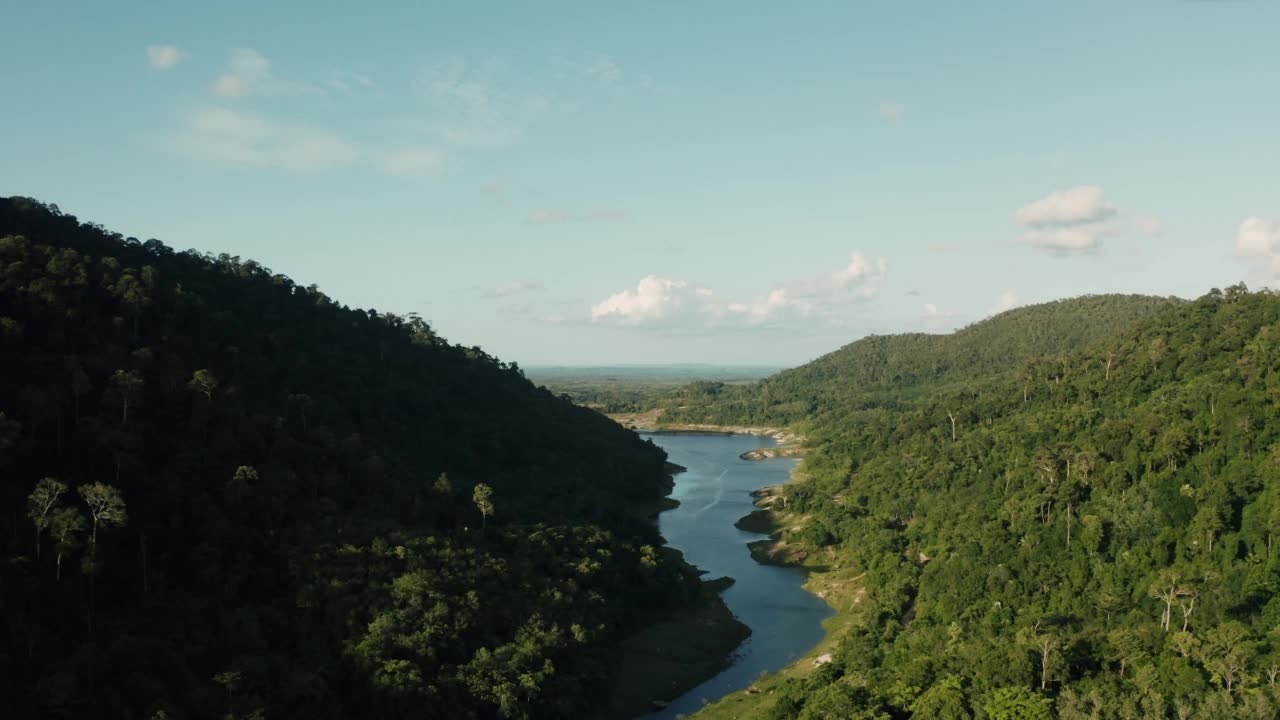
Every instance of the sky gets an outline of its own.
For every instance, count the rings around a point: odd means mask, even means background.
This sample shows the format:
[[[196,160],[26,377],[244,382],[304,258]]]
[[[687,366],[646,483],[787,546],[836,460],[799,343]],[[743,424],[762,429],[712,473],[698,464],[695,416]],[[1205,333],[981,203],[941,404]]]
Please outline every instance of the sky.
[[[1090,293],[1128,292],[1193,297],[1233,283],[1276,284],[1280,264],[1280,4],[1269,0],[1008,2],[539,2],[12,3],[0,0],[0,195],[29,195],[130,237],[250,258],[353,307],[423,316],[446,338],[527,366],[635,363],[799,364],[868,334],[950,331],[1010,307]]]

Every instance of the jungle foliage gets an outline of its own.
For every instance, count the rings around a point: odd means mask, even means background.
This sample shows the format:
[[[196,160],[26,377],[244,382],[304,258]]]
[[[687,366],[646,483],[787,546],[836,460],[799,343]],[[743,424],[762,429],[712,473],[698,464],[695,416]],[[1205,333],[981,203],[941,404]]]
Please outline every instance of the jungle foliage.
[[[670,489],[662,451],[605,418],[529,383],[518,366],[443,340],[420,318],[350,308],[247,259],[173,250],[156,240],[125,238],[29,199],[0,199],[0,552],[0,703],[7,717],[76,718],[372,717],[487,718],[581,717],[597,706],[615,668],[612,646],[662,608],[681,606],[699,594],[699,581],[677,555],[665,551],[647,514]]]
[[[839,392],[840,387],[861,388],[865,376],[912,387],[922,366],[935,375],[938,359],[903,354],[879,367],[838,370],[835,357],[760,384],[759,393],[807,378],[828,384],[804,389],[820,407],[772,417],[803,418],[811,447],[801,480],[785,487],[788,513],[808,521],[785,538],[814,547],[822,561],[862,571],[868,594],[832,663],[782,685],[765,714],[777,720],[796,718],[1275,718],[1280,710],[1280,296],[1240,285],[1184,303],[1096,298],[1065,302],[1047,316],[1030,307],[1027,317],[1097,318],[1097,326],[1052,339],[1053,326],[1023,334],[1042,355],[1006,343],[997,351],[950,340],[908,339],[904,345],[949,343],[958,355],[941,359],[948,370],[1008,365],[984,378],[963,369],[964,382],[934,382],[926,393]],[[770,401],[754,396],[740,404],[710,410],[744,423]],[[893,346],[889,337],[869,347]]]

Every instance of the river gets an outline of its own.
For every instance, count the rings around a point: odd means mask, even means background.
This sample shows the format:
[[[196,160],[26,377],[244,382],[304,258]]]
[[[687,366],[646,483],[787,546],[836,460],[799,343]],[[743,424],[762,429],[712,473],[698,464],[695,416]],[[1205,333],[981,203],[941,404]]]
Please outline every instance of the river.
[[[682,504],[659,515],[659,527],[670,546],[683,552],[687,561],[708,572],[707,579],[730,575],[736,582],[722,595],[729,609],[753,631],[737,652],[733,666],[671,702],[665,710],[643,716],[644,720],[661,720],[695,712],[705,703],[748,688],[761,673],[777,671],[805,655],[825,637],[821,622],[834,613],[822,600],[802,589],[804,574],[800,569],[758,564],[751,557],[746,544],[766,536],[737,529],[733,523],[755,509],[751,491],[786,482],[797,459],[741,460],[738,455],[753,449],[776,445],[771,438],[743,435],[646,434],[669,454],[670,460],[688,469],[676,476],[672,497]]]

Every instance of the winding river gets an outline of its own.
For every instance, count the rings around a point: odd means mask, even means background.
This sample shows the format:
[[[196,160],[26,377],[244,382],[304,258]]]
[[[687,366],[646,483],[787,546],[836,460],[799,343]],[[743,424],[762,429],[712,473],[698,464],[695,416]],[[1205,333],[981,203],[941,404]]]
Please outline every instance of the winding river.
[[[776,445],[771,438],[742,435],[651,434],[647,436],[668,452],[671,461],[689,469],[677,475],[672,496],[682,504],[659,515],[659,527],[670,546],[682,551],[689,562],[708,572],[707,578],[731,576],[737,581],[722,595],[728,607],[753,633],[738,649],[734,663],[723,672],[671,702],[665,710],[643,716],[645,720],[660,720],[690,713],[728,694],[745,690],[763,672],[773,672],[787,666],[810,651],[825,635],[820,622],[834,613],[821,599],[803,590],[804,574],[800,569],[758,564],[751,557],[746,544],[766,536],[737,529],[733,523],[755,509],[751,491],[785,482],[798,461],[790,458],[747,462],[738,455],[753,449]]]

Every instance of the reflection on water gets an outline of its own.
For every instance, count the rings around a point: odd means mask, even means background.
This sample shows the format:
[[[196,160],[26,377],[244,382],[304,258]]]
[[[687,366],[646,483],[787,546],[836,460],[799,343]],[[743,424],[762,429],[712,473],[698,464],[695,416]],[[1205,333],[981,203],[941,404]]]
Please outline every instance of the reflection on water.
[[[751,636],[739,649],[733,666],[677,699],[664,711],[643,716],[647,720],[655,720],[689,713],[732,692],[745,690],[760,673],[777,671],[810,651],[824,637],[821,622],[833,612],[823,601],[800,588],[805,578],[799,569],[760,565],[751,558],[746,544],[765,536],[736,529],[733,523],[755,509],[750,492],[760,488],[785,482],[797,461],[793,459],[746,461],[739,458],[740,453],[774,444],[770,438],[739,435],[650,435],[653,441],[667,451],[672,461],[689,469],[676,477],[673,495],[682,505],[659,515],[659,527],[671,546],[682,551],[689,562],[708,572],[707,578],[732,576],[737,582],[722,595],[730,610],[753,631]]]

